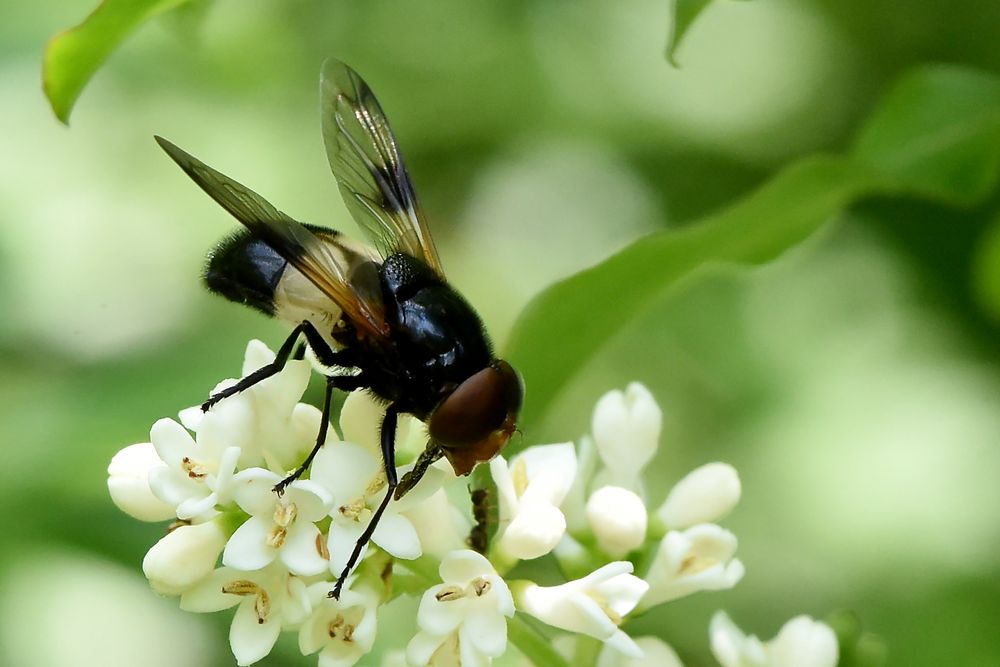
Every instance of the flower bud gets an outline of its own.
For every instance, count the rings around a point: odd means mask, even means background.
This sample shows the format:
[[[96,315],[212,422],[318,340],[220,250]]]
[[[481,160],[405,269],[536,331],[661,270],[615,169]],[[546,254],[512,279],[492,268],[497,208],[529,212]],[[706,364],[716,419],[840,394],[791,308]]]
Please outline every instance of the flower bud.
[[[549,553],[561,540],[566,530],[565,517],[558,508],[544,501],[540,501],[522,504],[519,508],[517,514],[500,537],[498,546],[501,552],[510,557],[526,560],[537,558]]]
[[[835,634],[829,626],[803,615],[793,618],[784,625],[775,639],[765,643],[753,635],[746,636],[723,611],[718,611],[712,618],[709,631],[712,652],[723,667],[741,667],[748,664],[759,665],[763,667],[835,667],[838,662],[838,644]]]
[[[730,464],[716,462],[704,465],[692,471],[673,487],[665,501],[655,513],[669,529],[683,529],[701,523],[712,523],[727,515],[739,501],[741,493],[741,484],[736,470]]]
[[[227,540],[225,532],[216,521],[206,523],[180,526],[161,538],[147,553],[143,561],[143,570],[152,587],[158,592],[165,595],[177,595],[212,573]]]
[[[152,494],[148,479],[150,469],[164,465],[151,443],[142,443],[128,446],[118,452],[112,459],[108,467],[108,487],[112,500],[119,509],[137,519],[152,522],[170,519],[175,516],[174,508]]]
[[[609,479],[612,483],[629,488],[638,488],[640,472],[654,455],[657,448],[662,422],[662,412],[647,388],[639,383],[630,383],[625,392],[617,390],[609,392],[599,399],[594,411],[592,422],[592,433],[600,456],[610,474]]]
[[[633,610],[648,588],[646,582],[632,575],[633,565],[628,562],[619,561],[605,565],[585,577],[556,586],[543,587],[530,582],[523,582],[514,591],[517,609],[533,616],[554,627],[595,637],[629,657],[642,657],[642,652],[632,639],[618,628],[627,614]]]
[[[660,638],[651,636],[636,637],[635,642],[643,653],[642,657],[631,657],[622,653],[610,646],[605,646],[599,655],[596,667],[684,667],[673,649]]]
[[[647,512],[644,504],[635,492],[620,487],[606,486],[599,489],[592,494],[586,506],[586,512],[592,531],[596,537],[600,547],[612,558],[623,558],[626,554],[642,545],[645,538],[647,523]]]

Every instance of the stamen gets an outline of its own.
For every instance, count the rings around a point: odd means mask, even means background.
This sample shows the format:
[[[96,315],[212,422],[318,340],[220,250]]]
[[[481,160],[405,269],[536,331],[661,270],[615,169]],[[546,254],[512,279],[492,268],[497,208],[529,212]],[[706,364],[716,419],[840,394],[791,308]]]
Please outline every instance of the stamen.
[[[261,588],[258,592],[255,602],[255,610],[259,624],[263,624],[266,622],[271,610],[271,604],[270,597],[266,590]]]
[[[452,585],[453,586],[448,586],[439,591],[434,597],[441,602],[453,601],[465,597],[465,591],[459,587]]]
[[[339,629],[344,625],[345,621],[344,617],[340,614],[336,614],[338,615],[329,623],[328,628],[328,634],[330,638],[337,638],[339,633]]]
[[[185,456],[182,460],[181,465],[182,469],[186,472],[189,477],[196,480],[204,478],[210,471],[206,466],[199,462],[193,460],[189,457]]]
[[[274,514],[274,522],[277,526],[286,527],[293,523],[297,515],[297,506],[293,503],[277,502]]]
[[[269,533],[266,539],[266,544],[270,547],[275,548],[279,548],[283,545],[287,535],[287,529],[279,525],[275,525]]]
[[[222,590],[223,593],[244,596],[256,594],[260,588],[255,582],[244,579],[239,580],[235,580],[223,585]]]
[[[473,589],[477,597],[480,597],[487,593],[491,590],[491,582],[483,577],[479,577],[472,582]]]
[[[315,545],[318,555],[325,560],[330,560],[330,553],[328,547],[327,541],[322,534],[317,533],[315,540]]]

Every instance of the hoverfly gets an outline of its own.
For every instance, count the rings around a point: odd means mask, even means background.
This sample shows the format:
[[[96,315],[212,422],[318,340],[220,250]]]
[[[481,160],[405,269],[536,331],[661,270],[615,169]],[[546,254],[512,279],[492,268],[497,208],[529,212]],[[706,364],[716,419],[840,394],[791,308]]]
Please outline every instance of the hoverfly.
[[[496,357],[476,311],[446,281],[440,260],[390,127],[372,91],[358,74],[345,64],[331,58],[323,64],[320,84],[323,137],[330,165],[350,214],[374,244],[374,249],[351,240],[334,230],[297,222],[249,189],[208,166],[159,136],[155,139],[170,157],[211,197],[246,227],[223,240],[210,255],[204,277],[209,290],[287,322],[294,327],[273,361],[232,386],[213,395],[201,406],[204,410],[280,371],[293,353],[300,335],[322,365],[352,372],[328,375],[320,430],[315,445],[303,463],[273,489],[278,493],[307,470],[326,437],[333,390],[367,390],[387,404],[379,435],[388,488],[330,595],[338,598],[345,579],[358,560],[390,500],[407,494],[433,463],[444,456],[458,475],[468,475],[477,463],[491,460],[514,433],[523,395],[520,377],[508,363]],[[406,413],[426,422],[429,440],[411,471],[397,480],[394,446],[398,415]]]

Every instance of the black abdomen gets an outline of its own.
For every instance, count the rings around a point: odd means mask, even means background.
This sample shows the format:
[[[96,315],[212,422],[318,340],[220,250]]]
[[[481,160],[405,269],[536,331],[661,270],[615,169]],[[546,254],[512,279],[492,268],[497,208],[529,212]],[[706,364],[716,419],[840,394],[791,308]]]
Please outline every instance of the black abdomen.
[[[240,230],[222,240],[212,252],[205,269],[204,280],[209,289],[231,301],[250,306],[270,316],[275,316],[275,291],[287,265],[286,261],[264,242],[252,236],[248,230]]]

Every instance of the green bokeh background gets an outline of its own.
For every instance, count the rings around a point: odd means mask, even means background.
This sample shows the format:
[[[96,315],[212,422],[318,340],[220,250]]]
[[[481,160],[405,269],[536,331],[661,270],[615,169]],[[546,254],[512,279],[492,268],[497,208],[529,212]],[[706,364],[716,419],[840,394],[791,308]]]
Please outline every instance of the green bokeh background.
[[[138,563],[164,528],[127,519],[107,499],[105,466],[118,448],[147,439],[152,421],[200,401],[216,382],[237,372],[246,340],[282,341],[281,326],[203,293],[197,280],[205,252],[234,225],[165,158],[150,137],[159,133],[256,189],[297,218],[355,232],[328,172],[319,133],[317,79],[321,60],[335,54],[365,74],[391,118],[453,282],[474,302],[501,348],[524,304],[547,285],[598,261],[646,233],[683,226],[752,192],[787,163],[818,151],[842,152],[893,81],[916,65],[947,63],[1000,74],[1000,5],[992,0],[765,0],[712,3],[686,36],[674,70],[664,59],[668,0],[407,1],[221,0],[194,3],[145,25],[112,56],[81,97],[68,130],[53,118],[40,91],[39,70],[44,41],[87,15],[94,0],[12,0],[0,20],[0,415],[4,465],[0,466],[0,665],[226,665],[226,614],[205,618],[183,614],[148,591]],[[662,450],[648,474],[650,493],[657,502],[686,471],[707,461],[728,460],[742,473],[744,500],[725,525],[737,534],[748,575],[735,590],[678,600],[629,629],[667,638],[689,666],[715,665],[706,648],[708,617],[723,607],[747,630],[770,638],[788,617],[850,609],[889,647],[889,665],[1000,665],[1000,368],[997,341],[1000,194],[961,208],[902,196],[867,197],[775,261],[755,270],[715,264],[698,270],[637,315],[563,389],[544,419],[525,425],[525,444],[577,438],[587,430],[593,402],[606,391],[639,379],[651,388],[665,410]],[[283,640],[265,665],[315,664]],[[559,356],[560,339],[537,341]]]

